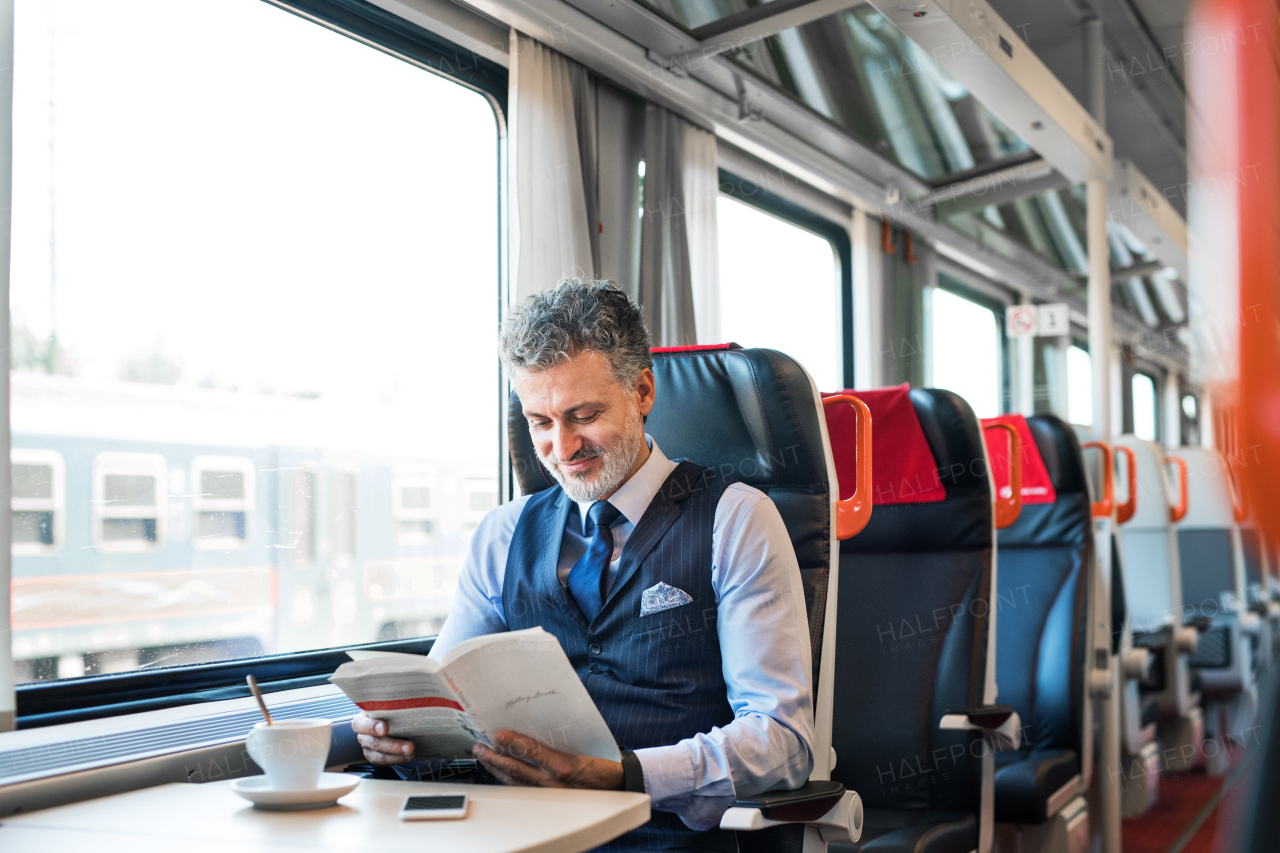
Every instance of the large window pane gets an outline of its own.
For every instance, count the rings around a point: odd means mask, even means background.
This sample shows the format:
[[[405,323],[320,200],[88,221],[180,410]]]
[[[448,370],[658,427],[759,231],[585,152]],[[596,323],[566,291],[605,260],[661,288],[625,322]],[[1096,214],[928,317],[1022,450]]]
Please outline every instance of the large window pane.
[[[929,356],[932,367],[932,386],[955,392],[966,399],[978,417],[992,417],[1002,413],[1002,350],[999,327],[995,314],[991,309],[942,288],[931,288]]]
[[[258,0],[28,0],[17,5],[14,116],[12,432],[14,468],[13,649],[20,679],[68,676],[369,641],[442,622],[474,521],[474,479],[497,474],[498,133],[490,102],[471,90]],[[430,483],[431,518],[402,517],[392,486],[404,469]]]
[[[1089,425],[1093,424],[1092,395],[1092,374],[1091,357],[1088,351],[1076,346],[1070,346],[1066,358],[1067,364],[1068,418],[1072,424]]]
[[[722,338],[744,345],[773,348],[794,357],[807,369],[822,390],[842,389],[839,277],[840,268],[831,244],[824,238],[727,196],[721,196],[718,205],[719,254]]]
[[[1152,377],[1141,373],[1134,373],[1131,379],[1132,408],[1133,418],[1133,434],[1139,438],[1151,441],[1158,440],[1157,396],[1155,383]]]

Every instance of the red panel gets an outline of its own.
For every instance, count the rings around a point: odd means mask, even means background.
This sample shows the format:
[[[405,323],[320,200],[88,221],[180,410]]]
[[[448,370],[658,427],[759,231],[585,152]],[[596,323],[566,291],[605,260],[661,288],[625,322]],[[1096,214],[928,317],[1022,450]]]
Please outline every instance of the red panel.
[[[1017,414],[1005,414],[997,417],[982,419],[982,423],[1004,423],[1013,426],[1018,432],[1021,439],[1023,461],[1022,484],[1022,503],[1027,504],[1046,504],[1056,502],[1057,496],[1049,474],[1024,416]],[[1008,443],[1006,436],[987,432],[985,436],[998,495],[1002,497],[1009,484]]]
[[[460,711],[464,710],[460,704],[455,701],[439,697],[418,697],[403,700],[371,701],[356,703],[361,709],[367,712],[399,710],[418,708],[443,707]]]
[[[673,347],[657,347],[651,348],[651,354],[658,355],[698,352],[721,351],[737,350],[743,348],[739,345],[732,342],[726,342],[728,343],[681,346]]]
[[[872,505],[932,502],[944,500],[946,496],[935,461],[908,395],[909,384],[894,387],[864,391],[847,390],[835,393],[852,395],[865,402],[872,415]],[[827,424],[831,439],[842,499],[852,497],[857,469],[854,455],[856,415],[850,406],[835,406],[826,409]]]

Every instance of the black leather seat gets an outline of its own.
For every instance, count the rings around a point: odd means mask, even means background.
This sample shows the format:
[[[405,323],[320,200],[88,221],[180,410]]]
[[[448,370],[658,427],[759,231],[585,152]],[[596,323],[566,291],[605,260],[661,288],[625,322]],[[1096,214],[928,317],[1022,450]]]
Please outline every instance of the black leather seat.
[[[653,350],[657,399],[644,427],[670,459],[685,458],[712,469],[730,482],[743,482],[768,494],[782,515],[798,559],[806,601],[814,667],[815,707],[828,681],[820,677],[821,644],[828,605],[827,594],[832,548],[827,449],[822,430],[820,402],[804,369],[787,355],[766,349],[743,349],[731,344],[719,349]],[[512,462],[522,493],[532,493],[551,486],[554,481],[536,458],[518,396],[510,395],[508,426]],[[804,826],[799,823],[739,834],[740,850],[778,853],[802,849]],[[826,751],[819,732],[812,779],[827,780]],[[827,803],[817,813],[826,812],[831,785],[809,795],[810,802]],[[776,792],[795,801],[800,792]]]
[[[1039,415],[1026,420],[1057,496],[1053,503],[1024,503],[1019,518],[999,533],[997,676],[1000,702],[1014,706],[1024,724],[1021,750],[996,754],[995,819],[1002,823],[1039,823],[1051,816],[1049,803],[1061,808],[1078,790],[1083,738],[1087,573],[1093,545],[1090,497],[1081,447],[1072,429],[1054,415]],[[1069,784],[1070,796],[1063,797]]]
[[[987,642],[992,570],[992,504],[981,429],[966,401],[944,390],[914,389],[909,395],[946,490],[945,501],[877,505],[867,527],[857,536],[841,543],[836,638],[833,743],[837,761],[831,776],[858,792],[866,808],[861,853],[968,853],[978,847],[983,743],[969,732],[939,730],[942,715],[984,705],[987,679]]]

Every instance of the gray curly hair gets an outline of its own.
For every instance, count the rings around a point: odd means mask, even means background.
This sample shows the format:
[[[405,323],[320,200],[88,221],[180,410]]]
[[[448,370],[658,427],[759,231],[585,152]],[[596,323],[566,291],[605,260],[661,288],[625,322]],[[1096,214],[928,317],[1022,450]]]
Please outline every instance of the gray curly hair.
[[[554,288],[532,294],[507,314],[500,333],[500,358],[513,375],[525,371],[538,372],[575,357],[585,351],[597,352],[608,360],[615,380],[629,390],[633,389],[641,373],[652,366],[649,335],[641,308],[632,302],[620,287],[609,281],[564,279]]]

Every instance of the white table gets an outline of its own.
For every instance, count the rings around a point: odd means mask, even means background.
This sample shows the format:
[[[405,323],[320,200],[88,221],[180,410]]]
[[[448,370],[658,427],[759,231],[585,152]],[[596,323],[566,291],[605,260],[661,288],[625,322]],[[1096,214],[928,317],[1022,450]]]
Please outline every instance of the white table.
[[[365,780],[334,807],[316,811],[274,812],[258,810],[230,790],[228,782],[165,785],[15,816],[0,821],[0,850],[15,853],[165,853],[277,853],[302,850],[438,853],[512,853],[523,850],[574,853],[589,850],[645,823],[649,818],[649,797],[639,793]],[[401,821],[396,817],[406,795],[464,792],[472,795],[467,819],[450,821]]]

